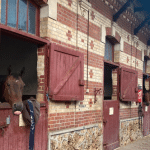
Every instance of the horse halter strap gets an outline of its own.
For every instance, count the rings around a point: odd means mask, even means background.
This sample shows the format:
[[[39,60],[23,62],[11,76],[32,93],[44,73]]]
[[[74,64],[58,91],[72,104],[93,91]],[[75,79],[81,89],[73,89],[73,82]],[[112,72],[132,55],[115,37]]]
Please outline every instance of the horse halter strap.
[[[34,139],[35,127],[35,123],[34,114],[33,105],[31,101],[32,100],[28,100],[28,103],[30,110],[31,123],[30,130],[29,143],[29,150],[34,150]]]

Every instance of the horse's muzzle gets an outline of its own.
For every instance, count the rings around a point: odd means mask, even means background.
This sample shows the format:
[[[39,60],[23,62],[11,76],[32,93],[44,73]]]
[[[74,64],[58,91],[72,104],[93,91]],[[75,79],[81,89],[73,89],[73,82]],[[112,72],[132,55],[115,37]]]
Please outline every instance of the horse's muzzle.
[[[18,115],[22,113],[23,107],[23,103],[21,102],[17,102],[19,103],[14,103],[12,109],[13,107],[12,111],[13,109],[13,114],[16,115]]]

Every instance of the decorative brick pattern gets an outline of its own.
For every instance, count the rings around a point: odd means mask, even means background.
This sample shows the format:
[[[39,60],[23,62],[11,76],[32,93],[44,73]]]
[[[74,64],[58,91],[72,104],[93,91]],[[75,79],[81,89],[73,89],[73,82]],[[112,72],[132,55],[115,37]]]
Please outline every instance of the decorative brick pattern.
[[[66,37],[67,36],[69,41],[70,41],[72,37],[71,33],[72,32],[68,30],[68,33],[66,33]]]
[[[95,16],[93,11],[92,10],[91,15],[92,20],[94,20]]]
[[[62,6],[63,5],[58,4],[58,15],[57,20],[61,23],[67,25],[67,26],[72,28],[76,30],[77,22],[77,15],[73,12],[69,10]],[[98,40],[100,40],[101,34],[100,35],[101,28],[98,26],[90,22],[89,27],[89,36]],[[78,18],[78,29],[79,31],[85,33],[83,34],[87,34],[88,28],[88,23],[87,19],[86,19],[83,17],[79,15]]]
[[[71,8],[72,0],[66,0],[68,1],[68,4]]]
[[[129,57],[127,57],[127,64],[129,61]]]
[[[89,73],[91,79],[93,76],[93,71],[91,69]]]
[[[91,98],[89,102],[90,107],[92,107],[93,102]]]
[[[94,46],[94,45],[93,41],[92,40],[90,44],[91,48],[92,50]]]

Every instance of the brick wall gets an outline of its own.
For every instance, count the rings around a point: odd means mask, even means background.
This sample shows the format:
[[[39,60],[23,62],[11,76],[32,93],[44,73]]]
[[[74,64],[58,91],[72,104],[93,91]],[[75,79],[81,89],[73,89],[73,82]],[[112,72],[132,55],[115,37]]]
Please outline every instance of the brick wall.
[[[73,50],[82,52],[84,55],[84,78],[85,82],[84,97],[84,101],[74,102],[57,102],[53,101],[49,102],[48,123],[49,131],[55,131],[63,129],[70,128],[92,124],[98,123],[102,122],[103,98],[102,94],[97,95],[97,101],[98,102],[94,103],[95,98],[94,95],[94,88],[101,89],[103,90],[103,77],[105,44],[101,42],[102,36],[102,25],[106,30],[106,35],[112,36],[112,26],[116,27],[115,28],[115,38],[119,43],[122,38],[124,42],[123,44],[124,48],[123,51],[119,50],[114,52],[114,61],[122,67],[129,68],[138,71],[138,84],[142,86],[143,72],[142,50],[146,49],[146,43],[145,41],[146,37],[141,33],[138,35],[142,35],[140,39],[136,41],[133,37],[131,30],[131,20],[133,24],[133,28],[138,24],[138,20],[136,20],[135,16],[128,10],[121,15],[116,23],[117,24],[112,24],[112,18],[113,14],[119,10],[121,6],[117,1],[113,0],[94,0],[90,1],[93,9],[89,13],[89,42],[87,37],[88,29],[88,20],[87,11],[83,17],[81,11],[78,5],[76,0],[69,1],[67,0],[58,0],[57,9],[57,21],[50,18],[41,18],[40,33],[41,37],[47,38],[51,42],[56,43],[65,47],[67,47]],[[138,112],[136,103],[129,104],[124,102],[120,102],[120,120],[124,119],[133,118],[138,116],[137,112]],[[117,87],[116,76],[114,72],[113,77],[113,91],[115,92]],[[88,71],[87,68],[87,46],[88,48]],[[86,88],[89,88],[89,93],[86,93]],[[113,93],[113,99],[117,96]],[[42,54],[39,58],[44,59]],[[42,88],[43,84],[41,82],[40,87]],[[88,83],[87,80],[87,73],[88,75]]]
[[[89,124],[93,124],[98,123],[102,121],[101,113],[100,110],[96,110],[98,111],[92,111],[76,112],[60,113],[55,113],[49,114],[49,118],[48,123],[49,131],[53,131],[58,130],[69,128],[84,126]]]
[[[112,35],[112,26],[111,24],[112,14],[122,6],[112,1],[104,1],[106,2],[94,0],[91,3],[94,10],[90,11],[90,15],[89,17],[90,21],[89,26],[89,41],[88,46],[89,50],[88,67],[88,85],[89,93],[86,93],[87,83],[85,82],[85,87],[84,94],[88,97],[92,96],[91,101],[90,98],[84,100],[83,103],[89,103],[93,105],[86,105],[86,111],[90,108],[93,112],[96,109],[102,110],[102,105],[99,105],[99,107],[93,107],[97,104],[92,104],[94,100],[94,87],[103,89],[103,60],[104,56],[105,44],[101,43],[101,35],[102,37],[101,26],[104,24],[106,27],[106,35]],[[53,20],[49,18],[41,18],[41,36],[46,38],[52,42],[57,43],[64,46],[84,53],[84,80],[87,80],[87,28],[88,27],[87,14],[83,17],[81,14],[80,8],[77,8],[77,4],[74,0],[70,3],[66,0],[59,0],[58,2],[57,21]],[[114,60],[124,67],[131,68],[138,71],[138,84],[142,85],[142,74],[143,64],[141,54],[141,48],[145,44],[141,42],[143,41],[134,42],[130,32],[130,23],[124,18],[121,15],[115,27],[116,31],[116,38],[119,42],[123,36],[124,42],[124,51],[115,51]],[[61,103],[61,105],[52,101],[49,105],[50,105],[50,113],[59,112],[65,113],[70,111],[75,113],[76,110],[75,105],[73,102],[66,107],[65,103]],[[128,17],[131,15],[125,14],[123,14]],[[77,105],[78,106],[80,105],[80,101]],[[99,99],[103,99],[102,97]],[[71,110],[68,109],[71,108]]]
[[[45,55],[44,57],[45,53],[45,47],[40,47],[39,49],[38,47],[37,54],[37,69],[38,83],[37,95],[36,96],[38,101],[40,102],[44,101],[44,92],[45,88],[44,90],[45,86],[45,65],[44,67],[45,63]]]

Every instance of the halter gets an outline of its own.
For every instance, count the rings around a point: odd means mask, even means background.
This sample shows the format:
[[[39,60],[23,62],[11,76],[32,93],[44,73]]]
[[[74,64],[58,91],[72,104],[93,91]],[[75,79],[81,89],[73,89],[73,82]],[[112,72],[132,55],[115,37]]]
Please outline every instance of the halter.
[[[34,137],[35,129],[35,125],[34,114],[33,105],[31,101],[32,100],[28,100],[28,103],[30,110],[31,123],[30,130],[29,143],[29,150],[34,150]]]

